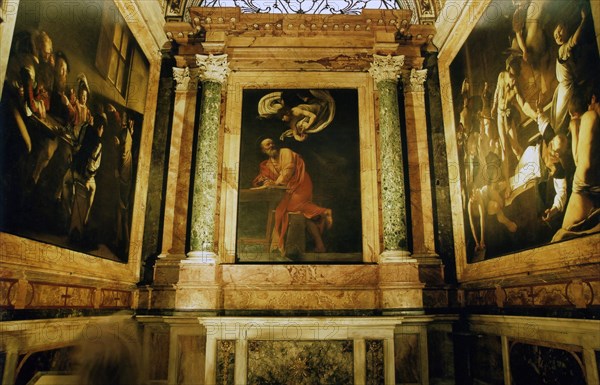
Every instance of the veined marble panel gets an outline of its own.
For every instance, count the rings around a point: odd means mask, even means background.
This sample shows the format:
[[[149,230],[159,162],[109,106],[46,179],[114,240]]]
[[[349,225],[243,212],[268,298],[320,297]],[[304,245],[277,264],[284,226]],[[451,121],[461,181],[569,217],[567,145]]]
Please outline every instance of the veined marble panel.
[[[395,353],[395,373],[396,383],[400,384],[407,383],[420,383],[420,358],[419,334],[396,334],[394,343]]]
[[[366,381],[367,385],[378,385],[384,383],[384,374],[385,376],[384,367],[384,340],[366,340]]]
[[[168,330],[163,330],[156,328],[149,333],[149,339],[148,346],[151,348],[147,349],[149,355],[148,374],[148,380],[162,380],[166,381],[168,378],[168,369],[169,361],[164,358],[169,356],[169,344],[170,336]]]
[[[217,343],[217,372],[216,374],[217,384],[228,385],[235,385],[234,379],[235,363],[235,341],[231,340],[219,340]]]
[[[561,349],[517,342],[511,344],[509,350],[510,368],[512,380],[514,384],[523,383],[565,384],[574,385],[583,385],[593,383],[586,381],[585,368],[582,362],[583,358],[581,351]]]
[[[241,310],[332,310],[363,309],[414,309],[423,307],[423,285],[419,280],[419,271],[416,263],[403,263],[376,265],[269,265],[231,264],[211,265],[181,260],[178,281],[170,285],[155,285],[151,290],[141,289],[140,307],[179,309],[216,310],[220,309]],[[442,306],[448,301],[444,298],[432,301]]]
[[[131,292],[129,292],[118,290],[110,290],[102,289],[102,301],[100,307],[118,308],[127,307],[131,306]]]
[[[198,379],[204,378],[205,352],[206,344],[206,340],[198,335],[178,335],[179,353],[179,357],[178,361],[179,365],[178,370],[178,379],[177,384],[186,385],[193,385],[198,383]]]
[[[371,290],[350,290],[346,289],[328,290],[298,290],[298,288],[290,288],[289,290],[273,289],[264,289],[230,290],[224,290],[223,295],[225,309],[283,309],[287,310],[332,309],[372,309],[377,307],[378,299],[377,291]]]
[[[501,338],[497,336],[486,335],[479,338],[474,338],[470,347],[471,351],[471,360],[473,367],[473,376],[482,383],[493,384],[502,384],[504,380],[503,375],[503,364]]]
[[[338,286],[365,287],[376,285],[378,281],[378,267],[374,265],[253,265],[223,265],[223,280],[226,286],[253,286],[257,284],[264,285],[294,285],[329,286],[334,285]]]
[[[353,341],[279,341],[251,340],[248,344],[248,385],[284,384],[354,384],[353,373]]]

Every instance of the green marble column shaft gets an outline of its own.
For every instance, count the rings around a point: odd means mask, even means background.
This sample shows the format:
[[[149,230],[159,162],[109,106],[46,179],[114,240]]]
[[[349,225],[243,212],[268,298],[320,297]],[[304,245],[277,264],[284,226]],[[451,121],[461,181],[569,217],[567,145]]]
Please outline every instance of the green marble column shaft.
[[[407,240],[406,205],[406,199],[404,179],[404,170],[400,129],[397,83],[399,74],[404,63],[404,56],[386,56],[374,55],[374,61],[369,71],[374,78],[379,95],[379,116],[380,144],[382,212],[383,230],[383,244],[384,250],[381,257],[404,257],[409,255]]]
[[[400,129],[397,82],[389,80],[377,82],[377,88],[379,92],[380,114],[380,146],[381,168],[382,200],[384,243],[385,250],[407,250],[406,198],[404,180],[404,170]]]
[[[194,179],[192,205],[190,249],[193,251],[214,252],[215,219],[217,194],[218,152],[218,135],[221,99],[221,84],[214,82],[208,81],[202,83],[201,115],[196,154],[196,162],[194,170]]]
[[[199,258],[208,263],[216,263],[215,244],[215,219],[216,215],[219,135],[221,108],[221,93],[223,84],[229,72],[227,65],[227,55],[196,55],[199,68],[199,77],[202,82],[201,107],[195,163],[193,173],[194,177],[193,186],[190,244],[188,258],[195,259]]]

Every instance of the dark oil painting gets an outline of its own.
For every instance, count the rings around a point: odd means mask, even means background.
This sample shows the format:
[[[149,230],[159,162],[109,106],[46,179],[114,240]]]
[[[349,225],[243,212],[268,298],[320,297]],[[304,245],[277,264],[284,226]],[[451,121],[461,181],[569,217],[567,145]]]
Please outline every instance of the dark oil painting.
[[[511,0],[495,0],[490,2],[450,66],[450,70],[462,195],[468,263],[476,262],[600,231],[600,71],[600,62],[594,24],[600,22],[593,18],[591,3],[587,1]]]
[[[0,231],[113,260],[126,262],[130,251],[130,232],[137,160],[141,134],[149,68],[148,62],[121,14],[112,1],[31,1],[20,1],[0,104]]]
[[[237,262],[362,263],[359,130],[358,119],[358,93],[352,89],[282,89],[262,90],[244,90],[243,97],[239,173],[237,244]]]

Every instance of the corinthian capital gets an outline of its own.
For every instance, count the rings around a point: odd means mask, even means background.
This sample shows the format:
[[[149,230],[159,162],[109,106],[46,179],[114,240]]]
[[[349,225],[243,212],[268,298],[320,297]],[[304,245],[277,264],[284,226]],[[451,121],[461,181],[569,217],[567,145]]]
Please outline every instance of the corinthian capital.
[[[183,68],[173,67],[173,76],[176,83],[176,91],[193,91],[197,90],[198,84],[198,68],[191,68],[187,67]]]
[[[426,80],[427,76],[427,69],[423,69],[419,70],[412,68],[414,69],[403,71],[402,74],[402,79],[404,88],[404,92],[424,92],[424,84]]]
[[[228,54],[216,55],[211,54],[207,55],[196,54],[196,61],[200,71],[199,76],[201,81],[210,81],[224,84],[230,71],[228,66],[227,55]]]
[[[374,54],[373,56],[374,60],[371,65],[369,72],[373,77],[376,83],[386,80],[397,81],[397,79],[400,74],[402,67],[404,64],[404,55],[394,56],[388,55],[386,56]]]

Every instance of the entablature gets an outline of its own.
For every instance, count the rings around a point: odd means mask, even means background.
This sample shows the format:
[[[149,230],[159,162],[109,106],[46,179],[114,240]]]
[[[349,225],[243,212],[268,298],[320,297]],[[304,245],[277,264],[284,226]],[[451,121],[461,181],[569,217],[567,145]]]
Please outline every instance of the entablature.
[[[367,71],[374,55],[404,55],[407,66],[414,68],[422,68],[421,50],[433,37],[435,29],[432,25],[410,25],[411,10],[365,10],[359,15],[242,14],[239,8],[212,8],[197,7],[190,9],[191,22],[168,22],[164,28],[172,46],[172,53],[181,56],[177,61],[178,66],[195,66],[195,54],[228,54],[231,70],[255,69],[293,71]]]

